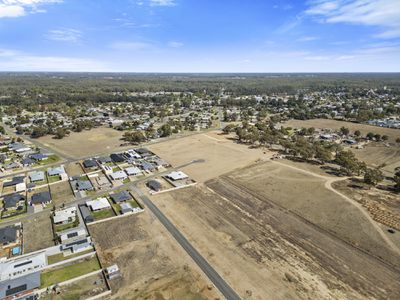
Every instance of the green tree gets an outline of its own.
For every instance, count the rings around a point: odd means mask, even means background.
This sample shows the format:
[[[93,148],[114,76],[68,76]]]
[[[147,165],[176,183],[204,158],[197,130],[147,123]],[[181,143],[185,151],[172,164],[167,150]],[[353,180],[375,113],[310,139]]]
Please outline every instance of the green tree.
[[[364,177],[364,182],[370,185],[371,185],[375,186],[384,179],[383,174],[381,170],[377,168],[371,169],[373,168],[368,168],[365,170]]]

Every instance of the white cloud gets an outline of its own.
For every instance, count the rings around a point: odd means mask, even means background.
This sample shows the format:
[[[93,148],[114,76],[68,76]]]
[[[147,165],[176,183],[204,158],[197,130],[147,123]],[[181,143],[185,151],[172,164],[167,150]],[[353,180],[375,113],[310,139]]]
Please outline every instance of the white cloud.
[[[60,41],[76,43],[77,42],[82,38],[82,32],[78,30],[72,29],[58,29],[56,30],[50,30],[46,36],[49,40]]]
[[[174,6],[176,5],[175,0],[150,0],[150,6]]]
[[[28,14],[33,13],[45,12],[45,10],[37,8],[40,6],[45,4],[60,3],[64,0],[0,0],[0,18],[9,17],[19,17],[24,16]]]
[[[181,42],[174,41],[170,41],[168,44],[168,47],[175,48],[179,48],[184,46],[185,45]]]
[[[329,0],[316,0],[309,2],[310,6],[308,10],[307,9],[305,14],[321,16],[326,23],[348,23],[383,27],[384,31],[376,35],[376,37],[387,38],[393,38],[400,37],[400,4],[399,0],[337,0],[333,1]]]

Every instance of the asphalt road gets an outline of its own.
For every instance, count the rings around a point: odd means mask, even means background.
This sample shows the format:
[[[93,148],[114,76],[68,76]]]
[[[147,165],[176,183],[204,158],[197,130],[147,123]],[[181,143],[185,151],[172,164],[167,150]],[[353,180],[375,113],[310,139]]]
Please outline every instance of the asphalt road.
[[[142,193],[141,190],[135,187],[135,190],[138,194],[143,202],[159,220],[175,239],[188,254],[223,295],[226,299],[231,300],[240,300],[240,297],[228,284],[207,261],[190,243],[180,232],[168,219],[147,196]]]

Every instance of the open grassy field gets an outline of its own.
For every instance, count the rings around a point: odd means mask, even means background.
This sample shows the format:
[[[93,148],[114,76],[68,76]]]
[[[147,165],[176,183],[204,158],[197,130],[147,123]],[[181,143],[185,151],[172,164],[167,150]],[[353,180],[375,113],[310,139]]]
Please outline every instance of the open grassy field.
[[[393,283],[400,279],[400,258],[390,250],[375,230],[358,211],[332,191],[326,189],[321,179],[272,162],[259,164],[235,171],[210,181],[203,185],[152,196],[155,203],[219,272],[239,293],[245,299],[398,299],[400,292]]]
[[[32,219],[27,220],[23,221],[23,243],[24,253],[28,253],[49,247],[54,245],[52,227],[51,222],[50,215],[46,213],[39,213]]]
[[[69,265],[54,269],[49,269],[41,273],[41,287],[46,287],[62,282],[66,281],[75,277],[78,277],[95,271],[100,269],[100,265],[98,259],[96,255],[92,257],[83,259],[73,263]]]
[[[73,162],[68,164],[65,167],[65,169],[69,177],[80,176],[85,173],[80,163],[78,162]]]
[[[38,141],[64,154],[77,158],[84,157],[111,151],[118,148],[121,143],[122,132],[106,127],[98,127],[100,128],[95,128],[89,131],[83,131],[79,133],[72,132],[69,136],[63,139],[54,139],[50,136],[40,137]]]
[[[50,185],[49,184],[50,191],[52,198],[53,203],[56,207],[60,207],[63,204],[70,203],[68,202],[74,201],[74,196],[69,182],[65,181],[58,183]]]
[[[215,288],[208,288],[209,282],[203,276],[191,260],[166,231],[158,221],[147,212],[139,214],[89,226],[90,233],[95,243],[98,254],[103,266],[106,267],[116,263],[121,270],[122,278],[111,281],[111,287],[114,292],[112,299],[147,299],[151,300],[172,299],[199,300],[223,298]]]
[[[308,127],[323,128],[329,128],[337,130],[343,127],[347,127],[352,133],[356,130],[360,130],[361,134],[365,136],[367,133],[372,132],[376,134],[387,135],[389,138],[389,142],[395,142],[396,138],[400,138],[400,130],[396,129],[379,127],[378,126],[374,126],[349,122],[340,121],[325,119],[314,119],[310,120],[290,120],[284,123],[284,126],[288,127],[299,128],[303,127],[310,128]]]
[[[249,149],[247,146],[234,143],[225,135],[219,135],[214,132],[194,135],[178,139],[163,142],[148,146],[148,148],[155,153],[167,161],[175,167],[187,164],[194,160],[204,160],[204,162],[192,164],[181,168],[182,171],[187,172],[189,176],[197,181],[202,182],[230,171],[247,165],[257,160],[269,157],[261,149]]]

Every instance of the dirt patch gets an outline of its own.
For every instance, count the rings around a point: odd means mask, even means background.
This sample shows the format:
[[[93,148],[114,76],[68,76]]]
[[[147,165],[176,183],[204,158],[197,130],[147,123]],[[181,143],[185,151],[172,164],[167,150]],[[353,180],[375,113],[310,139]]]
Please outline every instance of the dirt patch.
[[[49,247],[54,246],[52,227],[50,216],[48,213],[36,213],[33,219],[23,220],[23,247],[24,253],[34,252],[35,251]]]
[[[95,243],[98,254],[103,266],[108,266],[115,263],[120,267],[122,276],[119,280],[110,281],[113,293],[112,299],[155,299],[159,300],[166,299],[214,299],[221,296],[214,288],[208,289],[209,282],[204,277],[178,244],[174,241],[157,220],[146,211],[138,215],[117,219],[111,222],[106,222],[88,226]]]
[[[191,164],[180,169],[200,183],[220,175],[238,168],[243,167],[257,160],[269,157],[271,153],[267,152],[267,156],[261,149],[249,149],[247,145],[236,144],[223,135],[217,135],[216,131],[211,133],[194,135],[178,139],[163,142],[148,146],[148,148],[155,153],[176,167],[187,164],[194,160],[204,160],[204,162]]]
[[[290,120],[282,124],[287,127],[295,127],[293,128],[307,127],[305,128],[312,127],[326,129],[330,128],[331,129],[338,130],[342,127],[346,127],[349,128],[350,132],[354,134],[354,131],[359,130],[364,136],[368,133],[371,132],[375,134],[387,135],[390,142],[395,142],[396,138],[400,138],[400,130],[391,128],[387,128],[369,125],[340,121],[325,119],[314,119],[310,120]]]
[[[82,168],[80,163],[78,162],[72,162],[74,163],[70,163],[65,166],[66,173],[67,173],[69,177],[80,176],[84,174],[84,170]]]
[[[307,178],[304,174],[293,172],[276,172],[267,163],[268,169],[262,171],[251,168],[237,171],[231,175],[207,182],[207,187],[199,186],[153,196],[154,201],[163,211],[228,282],[245,299],[350,299],[376,298],[381,299],[397,299],[400,293],[393,283],[400,279],[400,273],[385,262],[360,250],[332,233],[266,199],[272,196],[274,200],[286,193],[295,194],[298,198],[284,199],[287,203],[300,201],[309,209],[314,209],[312,199],[298,199],[308,186],[315,196],[319,195],[328,201],[338,201],[317,185],[322,185],[319,179]],[[336,209],[326,206],[314,222],[323,222],[325,218],[338,217],[339,213],[335,213]],[[350,231],[343,219],[337,219],[336,230],[344,228]],[[375,243],[373,233],[371,239],[368,226],[364,224],[366,232],[360,234]],[[259,185],[262,192],[255,192],[250,186],[251,181]],[[348,217],[362,223],[358,214],[349,212]],[[299,204],[294,203],[296,210],[302,210]],[[245,186],[238,183],[239,179],[246,183]]]
[[[41,137],[37,140],[47,146],[52,147],[59,152],[69,156],[77,158],[84,157],[111,151],[118,148],[121,143],[122,132],[111,128],[99,127],[100,128],[95,128],[89,131],[83,131],[79,133],[73,133],[61,140],[54,139],[50,136]]]
[[[56,207],[59,207],[63,205],[61,204],[65,204],[71,202],[75,200],[74,197],[70,184],[68,181],[62,181],[64,182],[49,185],[50,190],[53,203]]]

